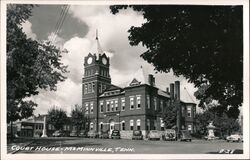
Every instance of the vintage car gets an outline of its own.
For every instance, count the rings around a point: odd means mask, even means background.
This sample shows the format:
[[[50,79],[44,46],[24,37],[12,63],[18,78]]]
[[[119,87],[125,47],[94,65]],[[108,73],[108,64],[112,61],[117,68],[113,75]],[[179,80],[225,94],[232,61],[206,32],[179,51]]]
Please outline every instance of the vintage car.
[[[72,130],[70,133],[70,137],[77,137],[78,136],[78,132],[76,130]]]
[[[182,130],[180,136],[180,141],[190,141],[191,143],[192,139],[192,138],[189,131],[187,130]]]
[[[62,137],[63,136],[63,132],[61,130],[57,130],[51,135],[54,137]]]
[[[239,134],[235,133],[237,134],[233,134],[227,137],[226,138],[227,142],[243,142],[243,136]]]
[[[133,131],[132,140],[143,140],[143,138],[142,131],[140,130],[135,130]]]
[[[158,130],[150,130],[150,132],[148,134],[148,140],[160,140],[161,135]]]
[[[109,137],[109,132],[107,131],[103,131],[99,132],[99,138],[104,139],[108,139]]]
[[[163,134],[162,137],[163,140],[168,141],[173,141],[177,140],[176,131],[173,129],[166,129]]]
[[[87,131],[85,130],[80,130],[79,134],[77,135],[80,137],[87,137]]]
[[[113,130],[111,134],[111,139],[120,139],[120,131],[118,130]]]
[[[98,133],[96,131],[92,130],[90,130],[87,135],[88,135],[88,138],[98,138]]]

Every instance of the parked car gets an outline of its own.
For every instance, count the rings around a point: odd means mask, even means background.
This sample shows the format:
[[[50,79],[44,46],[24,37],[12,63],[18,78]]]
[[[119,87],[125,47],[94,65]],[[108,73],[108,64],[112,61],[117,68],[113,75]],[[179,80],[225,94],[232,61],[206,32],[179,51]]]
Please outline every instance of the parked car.
[[[111,134],[111,139],[120,139],[120,131],[118,130],[113,130]]]
[[[99,132],[99,138],[104,139],[108,139],[109,138],[109,134],[108,131],[103,131]]]
[[[91,129],[88,133],[88,138],[98,138],[98,133],[96,131],[92,130]]]
[[[150,132],[148,134],[148,140],[160,140],[161,135],[160,134],[157,130],[150,130]]]
[[[170,140],[168,141],[173,141],[177,140],[176,131],[173,129],[166,129],[163,134],[162,137],[163,140],[167,141]]]
[[[226,138],[227,142],[243,142],[243,136],[239,134],[235,133],[237,134],[233,134],[227,137]]]
[[[62,137],[63,136],[63,132],[61,130],[57,130],[51,135],[54,137]]]
[[[76,130],[72,130],[70,134],[70,137],[77,137],[78,136],[78,132]]]
[[[81,130],[78,135],[80,137],[87,137],[87,131],[85,130]]]
[[[190,141],[191,143],[192,139],[192,138],[189,131],[187,130],[182,130],[180,136],[180,141]]]
[[[143,138],[142,131],[140,130],[135,130],[134,132],[133,130],[132,140],[143,140]]]

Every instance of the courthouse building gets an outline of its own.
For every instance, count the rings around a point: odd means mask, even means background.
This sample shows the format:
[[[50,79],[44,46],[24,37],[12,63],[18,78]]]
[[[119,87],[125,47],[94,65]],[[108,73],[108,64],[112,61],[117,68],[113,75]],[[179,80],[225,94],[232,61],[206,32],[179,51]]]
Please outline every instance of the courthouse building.
[[[104,53],[99,51],[95,54],[89,53],[84,59],[84,74],[82,80],[82,105],[85,109],[85,115],[89,118],[90,122],[88,125],[90,130],[101,131],[112,130],[117,129],[121,131],[121,137],[123,138],[131,136],[133,130],[142,130],[144,135],[150,130],[158,130],[160,131],[165,129],[162,117],[164,110],[174,101],[179,101],[180,109],[181,129],[186,129],[192,132],[195,130],[194,123],[194,119],[196,111],[196,105],[186,88],[180,89],[180,82],[176,81],[170,85],[170,90],[166,85],[166,90],[162,90],[157,87],[155,83],[155,78],[152,74],[146,75],[141,66],[136,72],[135,70],[135,75],[125,87],[121,87],[111,84],[110,67],[110,58]],[[97,44],[99,44],[98,39],[97,40]]]

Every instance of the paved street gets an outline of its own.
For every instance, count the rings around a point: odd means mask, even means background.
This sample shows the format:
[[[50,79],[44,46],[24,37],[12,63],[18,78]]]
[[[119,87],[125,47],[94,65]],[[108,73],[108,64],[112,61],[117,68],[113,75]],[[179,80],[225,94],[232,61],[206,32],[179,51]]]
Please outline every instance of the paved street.
[[[131,154],[177,154],[195,154],[214,153],[218,153],[221,149],[238,150],[242,150],[243,146],[243,143],[229,143],[225,141],[214,141],[214,142],[199,140],[193,140],[192,142],[158,141],[136,140],[130,140],[122,139],[118,140],[108,139],[100,139],[78,138],[48,138],[44,139],[34,139],[34,142],[29,145],[21,150],[14,154],[25,153],[32,153],[55,154],[69,154],[78,153],[82,154],[87,153],[102,154],[106,153]],[[16,145],[12,145],[7,147],[13,151],[19,148],[20,150],[20,146]]]

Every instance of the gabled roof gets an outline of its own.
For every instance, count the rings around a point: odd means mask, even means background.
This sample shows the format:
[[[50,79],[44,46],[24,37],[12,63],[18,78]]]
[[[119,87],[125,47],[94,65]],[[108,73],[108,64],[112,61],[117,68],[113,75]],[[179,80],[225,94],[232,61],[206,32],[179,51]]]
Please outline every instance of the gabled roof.
[[[131,81],[126,85],[129,86],[134,83],[136,82],[137,83],[141,85],[142,84],[148,84],[149,86],[148,78],[147,80],[147,75],[143,69],[142,66],[133,74],[132,79],[132,81]]]

